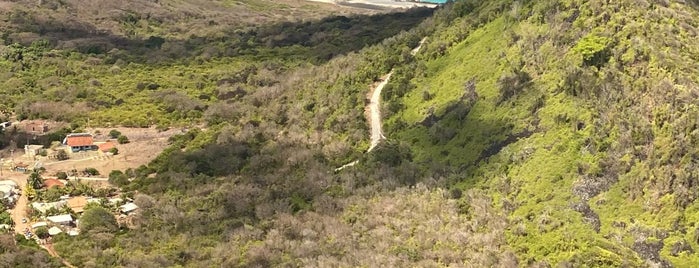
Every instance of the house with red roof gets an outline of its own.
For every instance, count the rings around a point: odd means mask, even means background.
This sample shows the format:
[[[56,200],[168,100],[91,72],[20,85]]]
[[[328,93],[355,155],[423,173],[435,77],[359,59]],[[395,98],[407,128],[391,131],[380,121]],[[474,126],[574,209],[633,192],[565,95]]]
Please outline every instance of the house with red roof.
[[[71,148],[71,151],[75,152],[84,151],[95,150],[98,148],[94,144],[93,136],[88,133],[73,133],[67,135],[63,142],[63,144]]]

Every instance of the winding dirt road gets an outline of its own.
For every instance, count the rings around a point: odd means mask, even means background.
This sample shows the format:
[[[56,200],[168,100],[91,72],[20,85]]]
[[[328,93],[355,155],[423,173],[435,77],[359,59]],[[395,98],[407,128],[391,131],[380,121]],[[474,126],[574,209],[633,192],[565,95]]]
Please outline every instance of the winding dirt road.
[[[368,106],[369,112],[369,120],[371,128],[370,131],[370,136],[371,144],[367,152],[371,151],[378,145],[381,140],[385,138],[382,131],[382,123],[380,107],[381,95],[382,90],[389,81],[392,74],[393,74],[393,70],[388,73],[378,85],[372,90],[371,95],[370,102]]]
[[[381,100],[381,93],[386,84],[390,81],[390,77],[394,74],[392,69],[373,90],[372,88],[370,102],[368,106],[369,113],[368,120],[371,126],[371,144],[367,152],[371,151],[379,144],[381,140],[385,138],[382,131],[382,121],[380,108],[381,108],[380,102]],[[420,50],[427,38],[425,37],[420,41],[418,46],[411,51],[411,55],[415,56]]]
[[[367,119],[370,125],[370,137],[371,143],[367,152],[371,152],[385,137],[382,131],[381,107],[380,103],[381,99],[381,93],[386,84],[390,81],[390,78],[393,73],[393,69],[383,77],[381,82],[371,89],[370,94],[370,101],[366,108],[367,112]],[[420,41],[418,46],[411,51],[411,55],[415,56],[420,50],[427,39],[426,37]],[[345,168],[356,165],[359,162],[356,160],[335,169],[335,171],[339,171]]]

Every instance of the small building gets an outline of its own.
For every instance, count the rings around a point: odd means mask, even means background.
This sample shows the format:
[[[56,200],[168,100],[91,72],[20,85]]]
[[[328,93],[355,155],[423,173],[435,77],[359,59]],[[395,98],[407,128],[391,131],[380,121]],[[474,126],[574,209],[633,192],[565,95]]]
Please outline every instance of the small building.
[[[17,183],[15,181],[11,180],[0,180],[0,185],[8,185],[12,186],[17,187]]]
[[[88,200],[86,197],[82,196],[77,196],[71,198],[67,200],[67,204],[70,209],[76,213],[80,213],[84,212],[84,207],[88,204]]]
[[[132,203],[127,203],[121,206],[120,207],[120,211],[125,214],[129,214],[133,212],[138,209],[138,206],[136,204]]]
[[[25,124],[25,132],[32,134],[41,135],[46,134],[49,130],[49,128],[47,123],[43,121],[38,120],[36,121],[31,121]]]
[[[0,199],[2,199],[5,203],[6,204],[10,205],[14,205],[18,198],[19,191],[16,185],[8,184],[0,184]]]
[[[14,193],[14,191],[15,187],[10,185],[0,185],[0,198],[6,199],[11,198]]]
[[[50,208],[60,209],[68,204],[67,203],[66,201],[59,201],[57,202],[53,202],[47,203],[37,202],[31,203],[32,208],[42,213],[46,213]]]
[[[94,150],[97,148],[94,144],[93,136],[88,133],[73,133],[67,135],[62,144],[69,146],[72,152],[87,151]]]
[[[25,145],[24,150],[25,148],[25,155],[28,157],[33,157],[37,155],[40,155],[42,150],[43,150],[43,145]]]
[[[29,171],[29,165],[27,164],[22,163],[24,162],[20,162],[16,164],[15,163],[14,169],[15,171],[20,172],[25,172]]]
[[[68,225],[72,224],[73,220],[72,216],[69,214],[61,214],[63,215],[50,216],[46,218],[49,221],[55,224],[66,225]]]
[[[59,228],[55,226],[53,227],[51,227],[48,231],[49,235],[54,236],[59,234],[62,233],[62,230]]]
[[[39,222],[35,223],[31,225],[32,229],[36,229],[40,227],[44,227],[49,225],[48,224],[47,222]]]

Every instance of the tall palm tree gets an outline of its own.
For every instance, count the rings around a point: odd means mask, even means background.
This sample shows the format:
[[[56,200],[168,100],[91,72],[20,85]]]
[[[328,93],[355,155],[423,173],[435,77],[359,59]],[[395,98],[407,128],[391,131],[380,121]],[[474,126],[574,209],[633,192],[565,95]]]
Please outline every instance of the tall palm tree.
[[[38,172],[32,172],[29,176],[28,180],[28,184],[32,186],[31,187],[35,189],[39,189],[43,187],[43,180],[41,176]]]

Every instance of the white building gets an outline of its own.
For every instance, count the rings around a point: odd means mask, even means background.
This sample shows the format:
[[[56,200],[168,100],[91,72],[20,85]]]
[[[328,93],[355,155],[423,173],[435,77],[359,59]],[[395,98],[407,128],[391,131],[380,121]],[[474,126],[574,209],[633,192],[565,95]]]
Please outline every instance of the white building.
[[[55,227],[51,227],[48,231],[49,235],[53,236],[58,234],[62,233],[62,230],[60,228],[53,226]]]
[[[73,221],[73,219],[71,215],[69,214],[61,214],[63,215],[50,216],[46,218],[49,221],[55,224],[66,225],[68,225],[72,223]]]
[[[133,203],[127,203],[121,206],[120,205],[120,209],[122,213],[128,214],[138,209],[138,206]]]
[[[57,202],[44,203],[42,202],[35,202],[30,205],[36,210],[42,212],[40,213],[44,213],[51,208],[60,209],[68,204],[67,203],[66,201],[59,201]]]
[[[38,222],[36,223],[35,223],[31,225],[32,229],[36,229],[40,227],[48,226],[48,223],[46,222]]]

